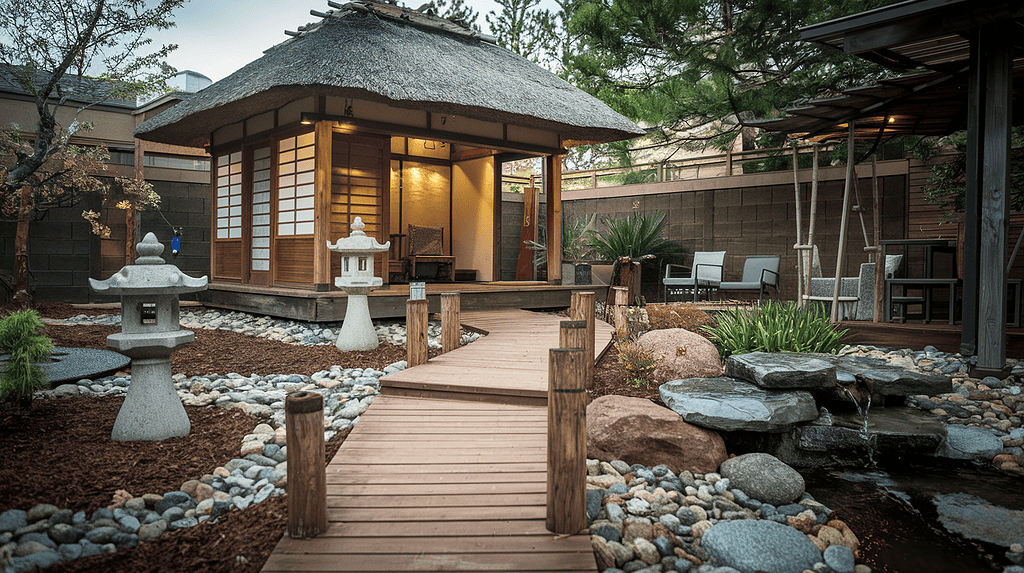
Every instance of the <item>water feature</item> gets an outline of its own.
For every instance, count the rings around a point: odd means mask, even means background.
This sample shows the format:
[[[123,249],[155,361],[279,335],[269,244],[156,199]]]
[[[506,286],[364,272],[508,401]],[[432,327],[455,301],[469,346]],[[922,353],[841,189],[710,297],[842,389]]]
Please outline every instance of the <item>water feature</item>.
[[[938,494],[968,493],[1010,510],[1024,510],[1024,497],[1020,496],[1020,479],[987,467],[968,463],[930,461],[917,463],[902,462],[879,469],[817,469],[800,471],[806,480],[806,490],[818,500],[834,510],[861,538],[861,559],[877,573],[991,573],[1011,564],[1004,555],[1007,548],[987,543],[972,541],[946,531],[939,521],[933,498]]]
[[[862,419],[862,425],[860,435],[864,441],[869,463],[869,467],[875,467],[874,454],[875,447],[872,443],[869,427],[869,414],[871,406],[871,393],[867,392],[867,404],[862,408],[860,403],[849,388],[843,387],[843,390],[847,395],[856,408],[858,414]]]

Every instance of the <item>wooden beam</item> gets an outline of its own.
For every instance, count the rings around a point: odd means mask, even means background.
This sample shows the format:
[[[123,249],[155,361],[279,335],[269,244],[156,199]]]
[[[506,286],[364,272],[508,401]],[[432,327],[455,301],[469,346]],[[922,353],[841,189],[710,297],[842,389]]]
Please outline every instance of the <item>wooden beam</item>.
[[[968,100],[966,176],[964,210],[963,264],[962,275],[962,328],[960,353],[965,356],[973,356],[977,350],[978,320],[978,292],[979,246],[978,223],[980,215],[979,170],[983,157],[981,119],[984,115],[984,104],[983,91],[985,67],[981,63],[981,29],[971,31],[970,70],[968,76]]]
[[[331,170],[332,158],[332,142],[333,138],[332,123],[328,121],[317,121],[315,125],[315,168],[314,181],[315,189],[314,210],[313,281],[315,290],[328,290],[332,281],[330,276],[330,252],[327,247],[330,236]]]
[[[545,158],[545,171],[544,186],[547,199],[546,208],[547,250],[548,260],[547,279],[549,284],[561,284],[561,253],[562,247],[561,224],[561,175],[562,155],[550,155]]]

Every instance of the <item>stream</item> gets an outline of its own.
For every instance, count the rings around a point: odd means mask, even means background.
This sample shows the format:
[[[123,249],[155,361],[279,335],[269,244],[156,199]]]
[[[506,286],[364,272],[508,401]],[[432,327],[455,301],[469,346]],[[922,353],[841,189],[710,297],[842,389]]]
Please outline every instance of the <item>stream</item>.
[[[919,463],[891,462],[883,469],[817,469],[800,471],[806,480],[806,491],[837,513],[861,539],[860,560],[877,573],[991,573],[1011,564],[1005,556],[1006,548],[991,544],[968,540],[946,531],[938,521],[938,513],[931,499],[935,494],[967,493],[1011,510],[1024,510],[1024,496],[1020,495],[1022,479],[977,464],[929,461]]]

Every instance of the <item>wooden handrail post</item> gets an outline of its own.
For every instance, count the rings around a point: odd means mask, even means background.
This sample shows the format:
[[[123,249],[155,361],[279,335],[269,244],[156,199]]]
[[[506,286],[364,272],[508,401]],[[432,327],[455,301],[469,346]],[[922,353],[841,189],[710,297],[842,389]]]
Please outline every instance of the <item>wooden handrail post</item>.
[[[285,397],[288,497],[287,502],[289,535],[293,538],[312,538],[326,531],[328,527],[326,497],[326,469],[324,431],[324,399],[320,393],[300,391]]]
[[[610,287],[614,292],[614,305],[612,311],[612,320],[615,331],[615,337],[621,340],[627,338],[629,333],[628,320],[628,289],[624,287]]]
[[[586,528],[585,496],[586,478],[586,398],[583,373],[584,349],[550,349],[549,354],[548,426],[547,464],[547,495],[546,528],[554,533],[575,534]]]
[[[460,307],[460,295],[458,292],[441,294],[441,321],[442,333],[441,337],[442,353],[446,353],[459,348],[461,340]]]
[[[581,320],[569,320],[560,322],[559,339],[559,348],[564,349],[576,349],[585,350],[586,322]]]
[[[585,358],[586,372],[586,387],[588,391],[593,390],[595,371],[596,352],[595,347],[595,320],[596,316],[595,305],[596,294],[592,291],[574,291],[571,296],[570,319],[586,322]]]
[[[426,363],[428,359],[428,339],[427,335],[428,321],[428,303],[426,299],[415,300],[409,299],[407,303],[407,367],[413,367]]]

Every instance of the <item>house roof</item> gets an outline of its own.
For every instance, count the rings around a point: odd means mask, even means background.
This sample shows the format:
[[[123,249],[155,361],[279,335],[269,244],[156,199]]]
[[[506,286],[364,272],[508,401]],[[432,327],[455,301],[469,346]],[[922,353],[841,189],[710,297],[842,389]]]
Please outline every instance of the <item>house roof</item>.
[[[328,14],[318,23],[300,29],[300,33],[265,52],[263,56],[170,109],[139,125],[135,132],[140,139],[196,147],[208,144],[211,131],[311,95],[330,95],[381,102],[391,106],[522,126],[559,133],[564,144],[604,142],[635,137],[645,132],[600,101],[539,66],[473,32],[441,18],[368,0],[353,1]]]
[[[134,100],[114,98],[109,97],[111,85],[109,81],[80,76],[68,73],[61,78],[58,85],[62,95],[70,101],[83,104],[92,104],[99,103],[104,106],[129,109],[133,109],[137,106]],[[32,98],[36,96],[23,85],[26,67],[6,64],[0,64],[0,92],[15,94]],[[32,82],[38,86],[44,86],[50,79],[50,72],[35,70],[32,76]],[[51,99],[60,97],[55,91]]]

